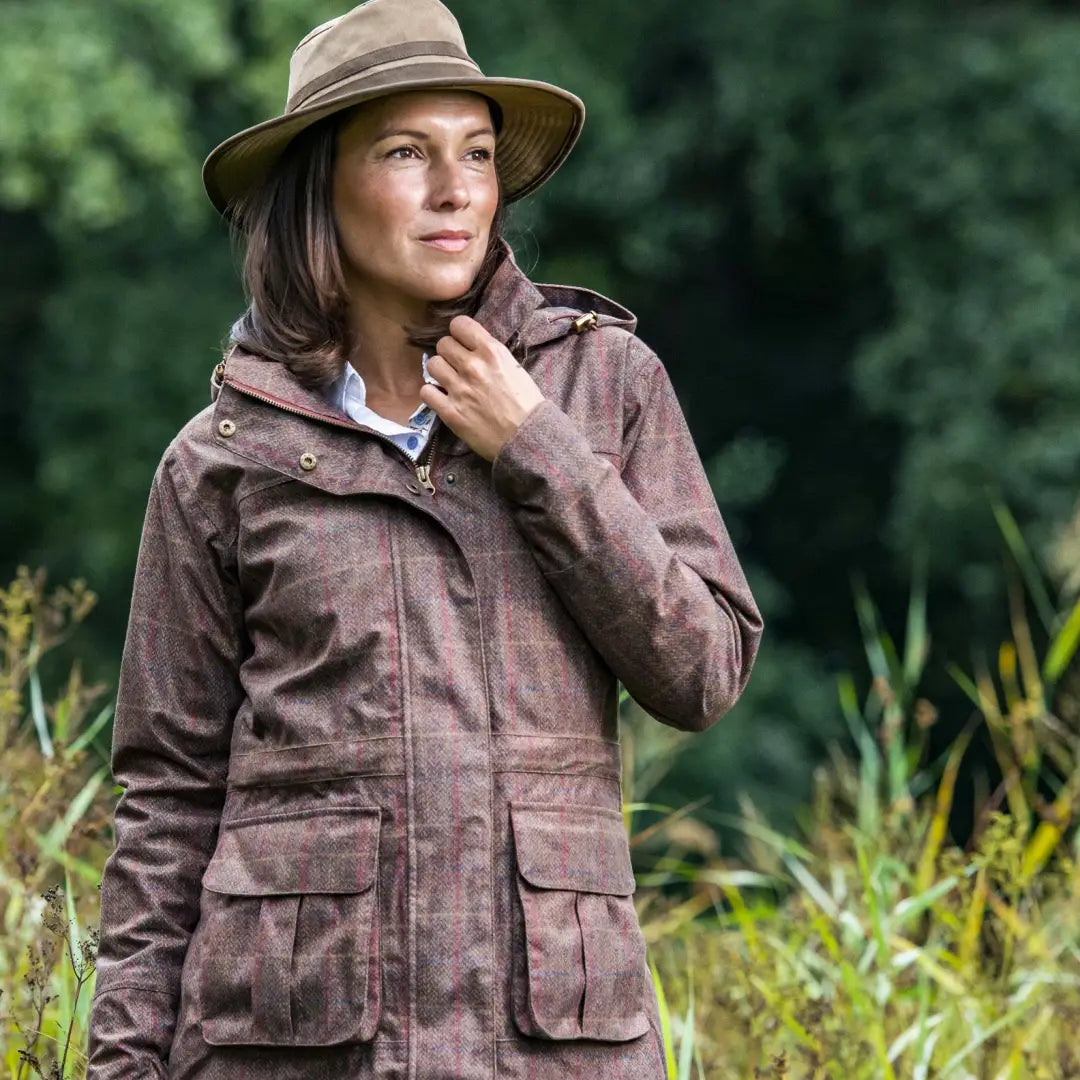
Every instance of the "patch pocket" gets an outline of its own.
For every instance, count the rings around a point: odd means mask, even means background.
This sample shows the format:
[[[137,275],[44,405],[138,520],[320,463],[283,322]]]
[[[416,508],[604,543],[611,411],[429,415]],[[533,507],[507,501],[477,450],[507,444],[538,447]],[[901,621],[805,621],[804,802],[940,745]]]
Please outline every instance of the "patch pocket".
[[[223,825],[217,847],[203,877],[204,901],[199,963],[195,964],[201,1002],[201,1027],[204,1040],[213,1045],[325,1046],[373,1039],[378,1024],[381,996],[379,956],[378,864],[380,809],[347,805],[241,819]]]
[[[559,807],[514,803],[510,805],[515,850],[517,891],[524,923],[524,946],[515,949],[512,983],[512,1014],[516,1027],[525,1035],[562,1040],[581,1038],[625,1042],[649,1031],[645,992],[650,983],[644,940],[631,899],[635,884],[622,814],[606,807],[565,805]]]

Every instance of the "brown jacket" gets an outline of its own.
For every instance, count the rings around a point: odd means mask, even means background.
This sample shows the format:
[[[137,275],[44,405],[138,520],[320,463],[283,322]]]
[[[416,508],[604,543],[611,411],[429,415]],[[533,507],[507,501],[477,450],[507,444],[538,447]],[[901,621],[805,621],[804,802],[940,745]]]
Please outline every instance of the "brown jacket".
[[[508,257],[488,288],[476,318],[515,351],[546,396],[489,465],[444,426],[435,437],[428,492],[404,454],[299,386],[283,366],[237,353],[217,373],[214,404],[191,420],[168,449],[153,482],[137,570],[115,723],[113,770],[126,790],[116,810],[117,846],[104,871],[99,973],[91,1021],[91,1079],[561,1080],[579,1077],[661,1080],[665,1075],[658,1012],[632,899],[635,883],[622,819],[617,711],[618,680],[660,722],[698,732],[718,720],[739,696],[750,672],[762,625],[663,365],[636,335],[632,314],[593,292],[532,284]]]

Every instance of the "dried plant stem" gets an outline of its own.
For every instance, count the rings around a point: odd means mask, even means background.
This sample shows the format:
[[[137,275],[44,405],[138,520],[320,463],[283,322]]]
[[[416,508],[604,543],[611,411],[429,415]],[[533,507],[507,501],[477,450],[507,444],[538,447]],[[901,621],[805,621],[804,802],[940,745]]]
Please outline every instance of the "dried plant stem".
[[[16,1075],[16,1080],[22,1080],[25,1067],[29,1065],[40,1073],[35,1052],[41,1037],[44,1020],[44,1012],[49,999],[43,990],[36,1003],[37,1010],[34,1022],[32,1040],[27,1040],[27,1034],[16,1019],[15,1024],[20,1034],[27,1043],[25,1050],[20,1053],[21,1058],[18,1071]]]
[[[69,1021],[59,1068],[61,1080],[66,1076],[66,1069],[69,1050],[72,1036],[75,1026],[75,1017],[81,992],[86,980],[86,974],[76,971],[77,980],[72,1007],[72,1015]]]

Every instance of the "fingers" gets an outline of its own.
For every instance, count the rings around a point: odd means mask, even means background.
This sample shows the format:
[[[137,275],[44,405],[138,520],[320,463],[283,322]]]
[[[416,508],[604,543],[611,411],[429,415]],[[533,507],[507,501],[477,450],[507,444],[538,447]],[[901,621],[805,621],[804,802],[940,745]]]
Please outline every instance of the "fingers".
[[[436,345],[436,353],[444,359],[456,373],[466,378],[483,378],[494,370],[517,365],[517,361],[505,346],[494,337],[477,321],[467,316],[456,316],[449,324],[450,334],[439,339]]]
[[[458,376],[457,369],[447,361],[445,356],[440,353],[435,353],[428,361],[428,374],[437,382],[441,382],[443,390],[447,390],[453,386]]]
[[[446,336],[439,339],[436,345],[436,355],[429,360],[429,372],[432,364],[439,360],[449,366],[455,373],[464,369],[473,357],[472,351],[452,337]],[[436,378],[440,378],[436,371],[431,372]]]
[[[479,384],[488,383],[500,365],[498,353],[483,347],[478,350],[471,350],[453,338],[445,337],[439,340],[436,346],[436,356],[429,360],[429,372],[450,390],[459,389],[463,383]],[[445,371],[449,382],[439,373]]]
[[[449,402],[449,397],[444,391],[434,385],[425,383],[420,389],[419,394],[421,402],[434,410],[436,414],[445,419],[445,409]]]
[[[438,416],[452,428],[456,430],[461,420],[461,405],[444,390],[431,384],[425,384],[420,388],[419,396],[422,403],[433,409]]]
[[[484,326],[474,319],[465,315],[460,315],[451,320],[448,327],[450,335],[468,349],[474,351],[486,346],[490,347],[497,345],[496,339],[488,332]]]

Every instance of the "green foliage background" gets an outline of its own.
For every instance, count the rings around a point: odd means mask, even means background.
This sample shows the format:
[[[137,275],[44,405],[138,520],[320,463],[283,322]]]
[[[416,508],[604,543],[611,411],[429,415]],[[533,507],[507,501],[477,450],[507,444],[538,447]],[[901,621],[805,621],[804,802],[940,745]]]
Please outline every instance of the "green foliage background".
[[[707,792],[722,809],[742,785],[771,813],[806,794],[807,763],[837,731],[833,671],[859,665],[850,574],[865,575],[887,614],[902,610],[914,559],[927,557],[935,641],[928,675],[999,640],[1000,542],[989,499],[1006,501],[1037,546],[1046,543],[1074,508],[1080,442],[1080,289],[1080,13],[1074,4],[1012,0],[761,0],[697,4],[603,0],[451,0],[473,54],[487,72],[550,79],[579,93],[590,115],[572,161],[510,220],[518,260],[538,279],[585,284],[620,299],[639,314],[641,334],[667,362],[769,623],[767,642],[748,695],[730,719],[697,741],[665,781],[684,798]],[[79,643],[97,676],[115,675],[146,492],[159,455],[179,426],[204,404],[218,344],[242,302],[227,234],[200,190],[199,163],[218,140],[282,107],[288,53],[304,32],[345,5],[303,0],[0,0],[0,367],[1,579],[21,562],[88,579],[102,597],[93,639]]]

